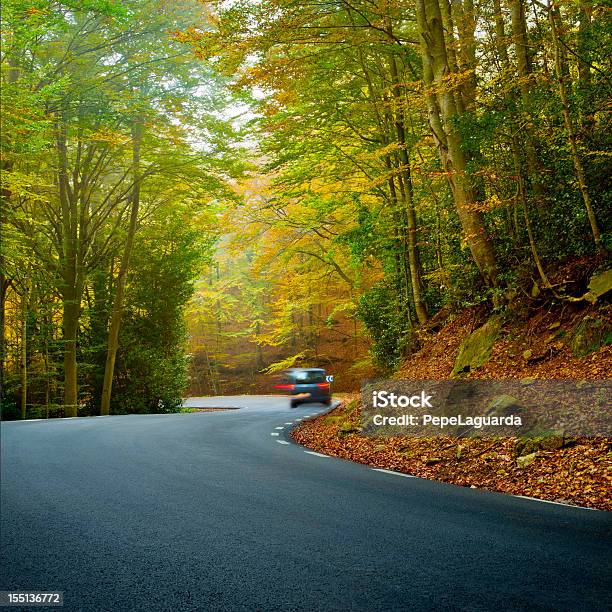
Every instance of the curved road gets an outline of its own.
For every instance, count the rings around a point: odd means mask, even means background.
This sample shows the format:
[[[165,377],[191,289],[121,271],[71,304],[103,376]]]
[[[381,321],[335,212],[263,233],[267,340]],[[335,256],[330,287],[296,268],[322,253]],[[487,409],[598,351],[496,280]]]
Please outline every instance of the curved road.
[[[610,513],[561,506],[376,471],[365,466],[309,453],[289,440],[289,423],[324,410],[319,404],[290,409],[285,398],[245,396],[218,398],[191,398],[190,405],[245,406],[239,410],[214,413],[106,417],[2,424],[2,574],[0,590],[63,590],[66,610],[365,610],[606,610],[611,600]]]

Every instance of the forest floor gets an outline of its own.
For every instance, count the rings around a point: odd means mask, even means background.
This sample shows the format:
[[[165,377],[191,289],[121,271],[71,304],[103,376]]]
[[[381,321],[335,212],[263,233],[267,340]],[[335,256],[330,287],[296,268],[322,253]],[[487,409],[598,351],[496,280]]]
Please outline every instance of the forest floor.
[[[557,449],[538,449],[530,464],[522,467],[517,463],[516,438],[487,439],[467,438],[363,437],[358,434],[361,414],[358,392],[345,397],[341,405],[326,415],[304,422],[292,434],[295,441],[316,451],[374,466],[455,484],[601,509],[612,510],[612,438],[576,438]],[[603,321],[605,330],[610,328],[612,305],[601,306],[568,303],[514,313],[503,326],[501,334],[493,346],[490,361],[470,374],[470,378],[487,379],[608,379],[612,370],[612,347],[609,343],[609,331],[600,347],[583,356],[576,356],[575,338],[577,329],[587,321]],[[420,351],[412,355],[393,376],[401,379],[438,380],[450,377],[461,342],[487,318],[483,309],[471,308],[456,315],[436,318],[422,334]]]

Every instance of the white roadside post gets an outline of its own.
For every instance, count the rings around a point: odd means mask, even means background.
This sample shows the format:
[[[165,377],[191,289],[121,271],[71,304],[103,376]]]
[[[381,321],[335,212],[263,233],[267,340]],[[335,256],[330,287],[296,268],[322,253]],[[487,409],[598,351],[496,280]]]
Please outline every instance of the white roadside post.
[[[332,387],[331,383],[333,382],[334,378],[334,376],[332,375],[326,375],[326,380],[329,384],[330,399],[331,401],[332,395]]]

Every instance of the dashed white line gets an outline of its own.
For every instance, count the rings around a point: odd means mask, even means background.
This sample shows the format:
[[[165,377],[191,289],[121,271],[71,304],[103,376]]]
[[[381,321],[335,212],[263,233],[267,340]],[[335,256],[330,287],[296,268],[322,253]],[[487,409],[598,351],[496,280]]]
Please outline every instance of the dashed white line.
[[[285,428],[280,426],[275,428],[277,430],[282,430]]]
[[[316,456],[320,457],[329,458],[329,456],[324,454],[319,453],[312,451],[304,451],[305,453]]]
[[[289,445],[289,442],[282,440],[277,440],[276,442],[283,445]]]
[[[378,468],[370,468],[374,471],[390,474],[409,478],[416,478],[416,476],[410,474],[402,473],[390,470]]]
[[[270,433],[271,436],[279,436],[279,433],[275,432]]]
[[[293,424],[293,422],[286,422],[285,425],[289,425]]]

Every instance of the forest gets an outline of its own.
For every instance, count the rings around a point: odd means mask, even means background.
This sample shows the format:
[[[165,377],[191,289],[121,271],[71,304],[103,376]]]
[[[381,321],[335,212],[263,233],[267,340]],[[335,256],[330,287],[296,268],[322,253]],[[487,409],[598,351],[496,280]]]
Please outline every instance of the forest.
[[[466,311],[517,317],[582,308],[589,278],[608,269],[612,244],[610,92],[611,28],[609,5],[598,0],[172,0],[5,0],[2,5],[2,104],[0,288],[2,419],[181,411],[183,396],[272,390],[271,375],[292,365],[319,365],[335,372],[338,390],[357,390],[362,379],[401,371],[444,323]],[[612,344],[608,310],[604,312],[599,344]]]

